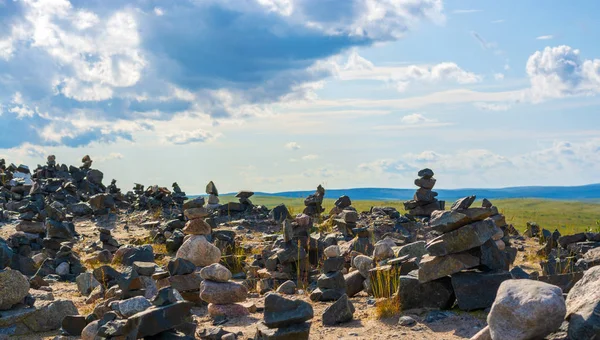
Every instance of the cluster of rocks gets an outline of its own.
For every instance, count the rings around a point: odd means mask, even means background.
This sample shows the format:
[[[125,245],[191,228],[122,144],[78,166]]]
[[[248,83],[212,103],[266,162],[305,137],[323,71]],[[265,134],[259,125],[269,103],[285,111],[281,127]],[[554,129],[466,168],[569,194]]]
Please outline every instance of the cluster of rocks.
[[[357,222],[359,218],[359,214],[351,205],[351,199],[347,196],[341,196],[335,203],[335,207],[332,209],[331,214],[334,218],[333,221],[338,230],[344,237],[349,238],[353,238],[355,235],[354,231],[357,227]]]
[[[345,259],[341,255],[340,249],[336,244],[325,248],[324,254],[326,258],[323,263],[322,268],[323,274],[317,279],[317,288],[311,293],[310,298],[313,301],[334,301],[339,299],[346,294],[346,284],[344,276],[342,272],[345,263]]]
[[[416,216],[429,217],[435,210],[444,210],[446,202],[437,200],[437,192],[432,191],[437,179],[433,178],[434,172],[430,169],[426,168],[419,171],[418,174],[419,178],[414,181],[415,185],[419,187],[419,188],[414,195],[413,200],[404,202],[405,210],[411,215]]]
[[[240,303],[246,301],[248,294],[248,288],[242,284],[231,281],[232,274],[225,266],[218,264],[214,264],[203,268],[200,272],[200,275],[203,280],[200,286],[200,298],[204,301],[208,303],[208,312],[210,316],[214,318],[225,317],[237,317],[244,316],[249,314],[248,308]]]
[[[196,266],[191,262],[181,258],[177,258],[170,261],[167,265],[166,271],[157,271],[152,277],[156,282],[157,288],[171,287],[177,291],[185,300],[193,303],[197,306],[203,305],[203,303],[199,296],[202,279],[200,275],[196,270]]]
[[[312,217],[315,217],[319,215],[324,212],[324,208],[322,206],[323,201],[325,193],[325,189],[320,185],[319,185],[316,190],[314,194],[309,195],[304,201],[305,208],[302,213]]]
[[[0,271],[0,337],[5,336],[30,336],[35,333],[44,332],[55,330],[60,328],[64,318],[77,315],[78,311],[72,301],[54,298],[51,288],[46,285],[32,289],[30,283],[26,277],[18,271],[6,268]]]
[[[287,299],[276,293],[270,293],[265,297],[264,318],[263,322],[258,325],[254,339],[259,340],[267,340],[288,339],[307,340],[309,339],[311,323],[307,322],[313,318],[314,314],[312,306],[307,301]]]

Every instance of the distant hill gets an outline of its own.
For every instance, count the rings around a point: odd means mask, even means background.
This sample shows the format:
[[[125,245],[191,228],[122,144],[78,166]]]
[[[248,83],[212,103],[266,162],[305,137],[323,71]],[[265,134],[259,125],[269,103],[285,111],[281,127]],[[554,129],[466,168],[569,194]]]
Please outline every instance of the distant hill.
[[[484,198],[493,199],[530,198],[561,200],[600,201],[600,184],[595,184],[580,186],[541,186],[515,187],[492,189],[471,188],[459,189],[442,189],[436,190],[439,194],[438,198],[441,200],[451,201],[466,196],[475,195],[480,199]],[[351,199],[358,200],[406,200],[411,199],[416,189],[367,188],[352,188],[350,189],[326,189],[326,198],[336,198],[342,195],[348,195]],[[309,191],[292,191],[272,193],[256,192],[255,195],[266,196],[273,196],[295,198],[305,197],[315,192],[311,190]]]

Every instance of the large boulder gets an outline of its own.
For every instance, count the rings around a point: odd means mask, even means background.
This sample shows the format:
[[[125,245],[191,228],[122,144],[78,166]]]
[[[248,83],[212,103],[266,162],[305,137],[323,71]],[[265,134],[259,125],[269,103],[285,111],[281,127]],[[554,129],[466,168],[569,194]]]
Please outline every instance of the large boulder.
[[[181,246],[176,253],[176,257],[185,259],[190,261],[196,265],[201,267],[208,266],[214,263],[219,263],[221,256],[221,252],[219,248],[208,242],[204,236],[200,235],[191,235]]]
[[[560,328],[566,313],[566,305],[560,288],[543,282],[525,279],[521,280],[509,280],[502,283],[498,290],[497,295],[487,319],[492,339],[497,340],[512,339],[516,340],[541,339]]]
[[[600,339],[600,265],[590,269],[586,272],[581,280],[576,283],[569,293],[566,300],[567,313],[566,318],[569,322],[568,334],[573,339]]]
[[[14,305],[23,302],[23,300],[28,293],[30,287],[29,282],[25,276],[24,276],[18,271],[7,268],[4,270],[0,270],[0,311],[9,309]]]
[[[511,272],[486,273],[476,272],[464,272],[455,274],[451,276],[451,280],[457,300],[458,306],[461,310],[468,311],[491,307],[496,297],[497,292],[502,282],[512,279]]]
[[[62,325],[63,318],[69,315],[78,315],[78,310],[72,301],[68,300],[58,300],[54,301],[40,301],[35,304],[36,311],[25,318],[22,322],[33,332],[44,332],[59,329]]]

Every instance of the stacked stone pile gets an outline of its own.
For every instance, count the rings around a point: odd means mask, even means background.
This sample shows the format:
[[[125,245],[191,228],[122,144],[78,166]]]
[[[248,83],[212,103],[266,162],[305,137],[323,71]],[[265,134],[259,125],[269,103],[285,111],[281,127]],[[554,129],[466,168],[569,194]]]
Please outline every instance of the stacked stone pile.
[[[304,201],[305,208],[303,212],[306,215],[314,217],[319,215],[324,212],[324,208],[322,207],[322,203],[324,198],[325,190],[320,184],[314,194],[309,195]]]
[[[153,277],[157,283],[156,285],[158,288],[171,287],[179,292],[184,299],[197,305],[202,305],[202,301],[199,296],[202,279],[200,275],[196,270],[196,266],[191,262],[181,258],[177,258],[168,262],[167,268],[167,272],[162,272],[156,273]]]
[[[436,210],[444,210],[445,201],[440,201],[436,198],[438,194],[432,190],[437,180],[433,178],[434,172],[430,169],[426,168],[419,171],[418,174],[419,178],[415,180],[415,185],[419,187],[412,200],[404,202],[405,209],[410,215],[428,217]]]
[[[244,285],[231,281],[232,273],[225,267],[219,264],[215,264],[202,268],[200,275],[204,281],[200,284],[200,298],[209,304],[208,309],[209,315],[214,318],[221,317],[239,317],[250,314],[248,310],[244,305],[238,303],[246,301],[248,294],[248,290]]]
[[[217,209],[220,207],[218,195],[219,195],[218,191],[213,181],[211,181],[207,184],[205,192],[209,195],[207,208],[211,210]]]
[[[309,338],[311,325],[308,321],[312,319],[314,315],[312,306],[308,303],[301,300],[293,300],[285,298],[275,293],[270,293],[265,297],[264,317],[264,321],[258,325],[257,333],[253,339],[260,340],[291,339],[300,340],[308,340]]]
[[[354,210],[348,209],[351,207],[347,207],[339,213],[337,218],[334,219],[334,222],[337,227],[339,232],[346,238],[353,238],[355,235],[353,230],[357,228],[357,222],[359,218],[359,214]]]
[[[220,249],[209,242],[206,237],[211,234],[211,227],[204,219],[210,215],[209,210],[203,206],[203,200],[201,201],[195,201],[194,205],[190,204],[184,211],[184,214],[188,220],[182,232],[186,234],[184,241],[177,251],[176,257],[185,259],[190,261],[197,266],[202,267],[207,266],[220,261],[221,257],[221,253]]]
[[[323,273],[317,280],[317,288],[311,293],[310,298],[313,301],[334,301],[339,299],[346,294],[346,284],[342,270],[344,266],[345,260],[341,255],[340,249],[336,244],[325,249],[324,253],[326,257],[323,263],[322,269]]]
[[[504,218],[499,216],[497,208],[493,206],[486,199],[481,208],[469,208],[475,199],[475,195],[458,200],[449,211],[437,211],[433,213],[430,221],[431,229],[443,234],[426,243],[427,254],[419,262],[418,278],[420,283],[426,283],[437,280],[447,280],[447,276],[452,276],[452,285],[460,308],[465,310],[482,309],[490,306],[494,299],[497,288],[503,281],[512,278],[508,270],[516,255],[516,249],[507,247],[502,239],[504,235],[501,228],[496,225],[494,221],[500,221]],[[461,272],[469,269],[477,269],[477,271]]]
[[[332,209],[329,214],[330,216],[334,216],[340,213],[344,210],[348,208],[351,208],[351,210],[356,210],[350,207],[352,203],[350,197],[346,195],[343,195],[338,198],[334,203],[334,207]]]

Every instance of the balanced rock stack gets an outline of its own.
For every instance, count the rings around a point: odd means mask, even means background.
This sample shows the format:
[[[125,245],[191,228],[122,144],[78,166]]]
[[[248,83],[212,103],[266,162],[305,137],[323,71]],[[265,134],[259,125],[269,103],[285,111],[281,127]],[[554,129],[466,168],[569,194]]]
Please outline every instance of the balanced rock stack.
[[[210,316],[214,318],[221,317],[238,317],[250,314],[248,309],[239,303],[245,301],[248,295],[248,291],[245,285],[230,281],[232,274],[225,266],[218,264],[215,264],[205,267],[200,270],[200,275],[203,280],[200,286],[200,298],[209,304],[208,309]]]
[[[243,206],[243,210],[247,210],[247,209],[252,207],[253,205],[249,198],[253,196],[255,192],[249,191],[239,191],[236,195],[235,197],[239,199],[239,203]]]
[[[184,214],[188,219],[182,233],[186,234],[183,244],[179,248],[176,254],[176,258],[182,258],[192,262],[197,266],[204,267],[220,261],[221,255],[221,251],[207,240],[205,235],[211,235],[211,226],[203,219],[209,216],[209,210],[203,207],[204,200],[195,200],[186,202],[184,206]]]
[[[207,184],[205,192],[209,195],[207,208],[211,210],[217,209],[220,207],[218,195],[218,191],[213,181],[211,181]]]
[[[293,300],[285,298],[275,293],[270,293],[265,297],[264,317],[264,321],[258,324],[257,331],[254,340],[270,340],[283,339],[308,340],[309,338],[311,324],[306,321],[313,319],[314,314],[312,306],[307,302],[300,300]]]
[[[340,249],[337,245],[333,245],[326,248],[324,251],[326,258],[323,264],[323,273],[317,280],[317,288],[311,293],[310,298],[313,301],[333,301],[337,300],[346,294],[346,284],[344,276],[341,271],[343,268],[345,260],[341,255]]]
[[[99,228],[100,235],[99,239],[102,244],[102,248],[103,250],[107,250],[111,253],[113,253],[117,251],[120,246],[119,242],[112,236],[110,229],[103,228]]]
[[[426,168],[419,171],[418,174],[419,178],[415,180],[415,185],[419,187],[412,200],[404,202],[405,209],[410,215],[427,217],[431,216],[432,212],[438,210],[444,210],[445,201],[437,201],[437,192],[432,191],[437,179],[433,178],[434,172],[430,169]]]
[[[340,213],[345,209],[352,206],[351,205],[352,203],[350,197],[346,195],[342,195],[344,196],[340,196],[334,203],[334,206],[330,212],[329,215],[334,216],[332,215],[336,215]]]
[[[334,222],[338,229],[342,234],[343,236],[352,238],[355,236],[353,230],[353,229],[357,228],[357,222],[359,218],[358,214],[355,210],[351,210],[350,207],[346,207],[340,213],[338,218],[334,219]]]
[[[512,277],[508,270],[517,252],[509,252],[503,240],[504,232],[494,223],[503,219],[497,208],[486,200],[481,208],[470,208],[476,196],[469,196],[456,201],[449,211],[436,211],[432,214],[430,225],[432,229],[443,234],[427,243],[426,248],[429,255],[425,255],[419,263],[418,277],[420,282],[424,283],[440,279],[446,279],[450,275],[452,279],[452,283],[459,307],[464,310],[484,309],[490,306],[494,300],[497,289],[502,282]],[[461,272],[468,269],[478,269],[475,271]]]
[[[199,291],[202,280],[201,276],[196,271],[196,266],[191,262],[181,258],[177,258],[168,262],[167,268],[168,272],[162,272],[154,274],[153,277],[156,281],[157,288],[170,287],[178,291],[185,300],[195,303],[197,305],[202,305],[202,301],[199,297]]]
[[[325,194],[325,190],[320,184],[314,194],[309,195],[304,201],[305,207],[303,213],[310,216],[316,216],[321,214],[325,210],[322,206],[323,199]]]

